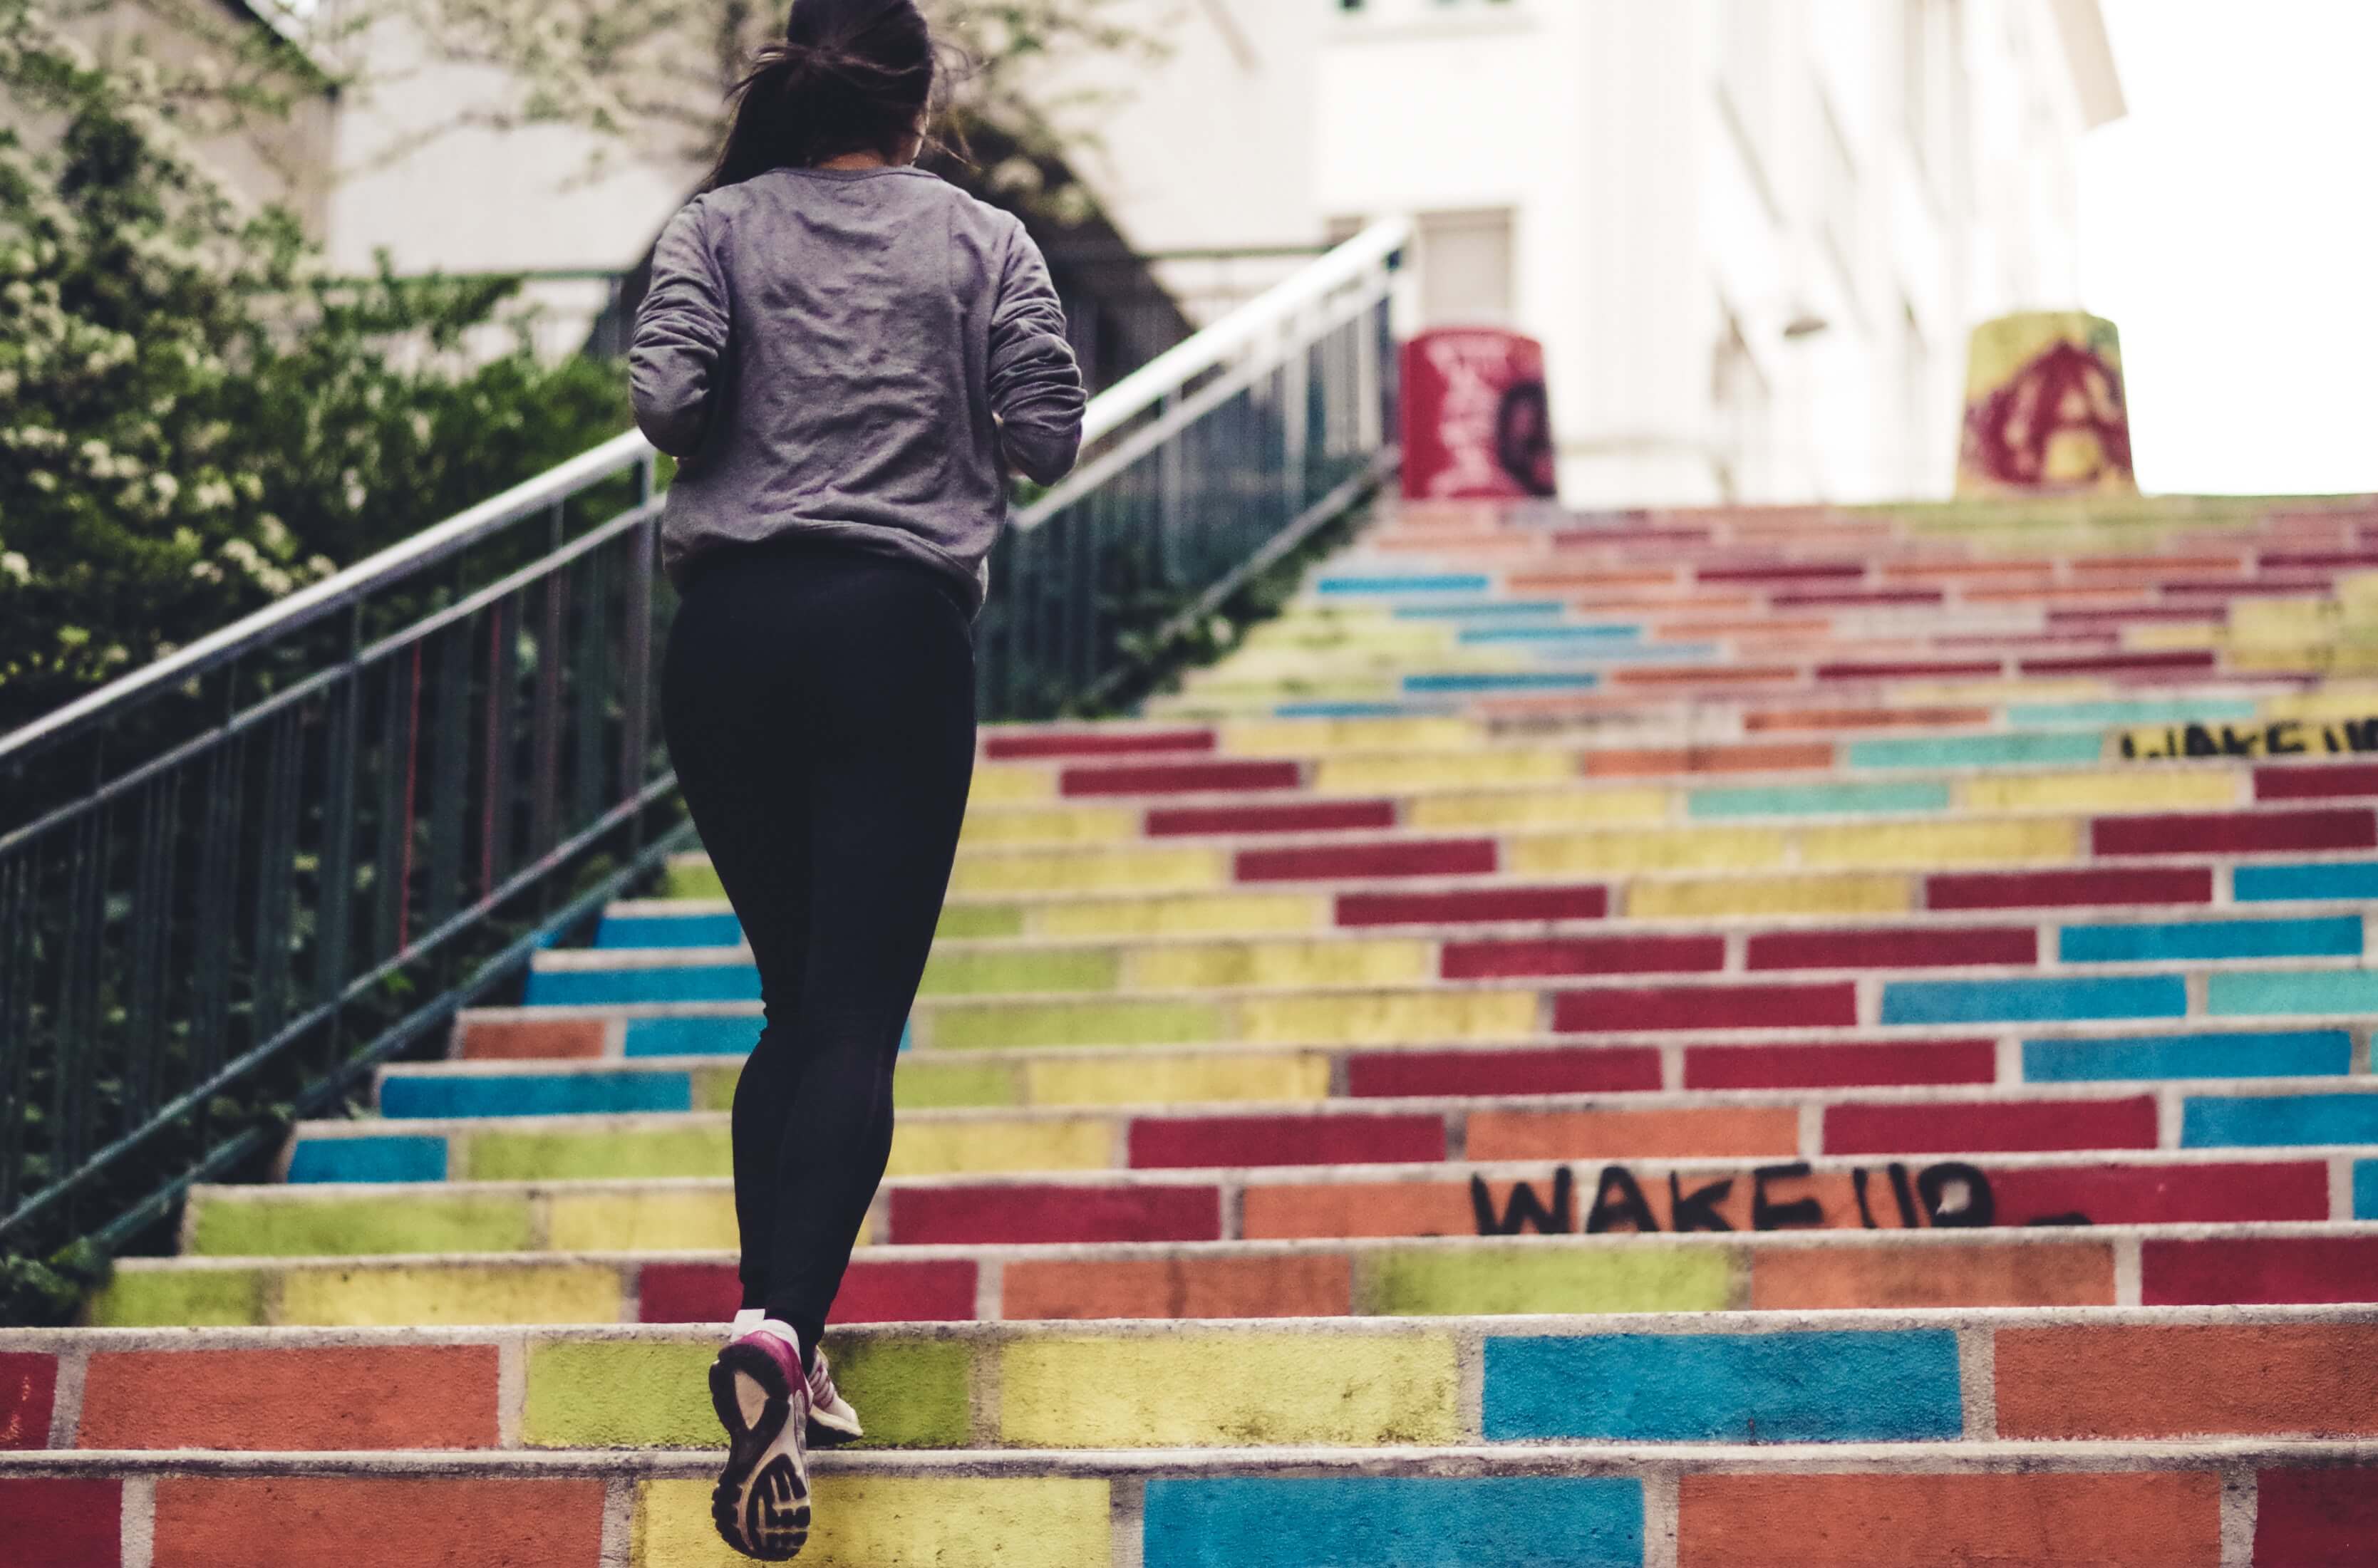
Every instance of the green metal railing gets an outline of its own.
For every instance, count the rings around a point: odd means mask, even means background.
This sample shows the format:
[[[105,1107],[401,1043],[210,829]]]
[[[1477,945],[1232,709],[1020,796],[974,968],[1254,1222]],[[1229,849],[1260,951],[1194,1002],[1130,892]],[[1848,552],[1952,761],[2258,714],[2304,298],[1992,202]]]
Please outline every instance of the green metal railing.
[[[639,437],[622,437],[0,739],[0,1249],[36,1256],[86,1235],[113,1249],[166,1214],[184,1186],[269,1154],[287,1119],[334,1105],[367,1072],[523,964],[529,952],[678,843],[672,783],[654,726],[655,457]]]
[[[379,1064],[434,1034],[691,838],[656,729],[655,645],[672,601],[655,569],[658,456],[632,432],[0,739],[0,1253],[41,1257],[84,1238],[114,1251],[167,1215],[189,1183],[258,1167],[294,1119],[336,1107]],[[1095,700],[1261,568],[1360,500],[1392,459],[1387,299],[1404,225],[1381,223],[1094,399],[1081,469],[1022,510],[994,557],[994,594],[978,629],[982,709],[989,717],[1036,717]]]
[[[1033,719],[1092,708],[1252,577],[1359,501],[1395,463],[1394,361],[1388,313],[1395,272],[1410,233],[1404,220],[1383,221],[1120,382],[1091,403],[1082,463],[1064,482],[1020,511],[991,557],[991,592],[977,628],[979,706],[986,717]]]

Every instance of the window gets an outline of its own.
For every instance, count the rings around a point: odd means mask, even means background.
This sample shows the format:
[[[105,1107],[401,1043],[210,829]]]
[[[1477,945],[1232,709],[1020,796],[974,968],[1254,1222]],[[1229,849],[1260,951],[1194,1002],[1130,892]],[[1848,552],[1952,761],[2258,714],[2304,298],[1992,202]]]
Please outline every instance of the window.
[[[1860,200],[1858,167],[1843,127],[1821,85],[1815,90],[1819,131],[1820,170],[1820,239],[1838,274],[1852,316],[1861,316],[1857,259],[1860,253]]]
[[[1428,326],[1468,325],[1507,325],[1514,317],[1512,215],[1508,209],[1423,213],[1418,220],[1417,254],[1423,319]]]
[[[1902,480],[1904,495],[1921,497],[1935,488],[1931,467],[1935,416],[1931,350],[1913,304],[1903,294],[1900,401],[1904,461]]]
[[[1711,393],[1716,438],[1713,461],[1722,498],[1730,502],[1759,497],[1767,482],[1764,461],[1771,406],[1771,389],[1750,349],[1737,316],[1722,303],[1723,329],[1712,357]]]
[[[1717,94],[1720,116],[1744,162],[1751,182],[1772,219],[1781,223],[1783,214],[1766,165],[1774,145],[1773,91],[1774,47],[1771,0],[1723,0],[1717,18]]]
[[[1947,41],[1942,29],[1948,13],[1936,0],[1902,0],[1904,126],[1918,169],[1928,182],[1937,182],[1941,170],[1941,134],[1945,103]]]

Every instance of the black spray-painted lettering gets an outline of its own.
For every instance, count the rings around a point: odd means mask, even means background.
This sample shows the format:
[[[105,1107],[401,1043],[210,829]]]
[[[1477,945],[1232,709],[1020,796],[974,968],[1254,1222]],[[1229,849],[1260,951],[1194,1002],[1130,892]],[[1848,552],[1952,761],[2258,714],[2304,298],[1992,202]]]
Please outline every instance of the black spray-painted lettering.
[[[1709,1183],[1689,1193],[1684,1191],[1678,1175],[1671,1173],[1668,1179],[1671,1202],[1671,1228],[1675,1231],[1729,1231],[1733,1228],[1717,1211],[1716,1205],[1724,1202],[1733,1188],[1733,1179],[1724,1179]]]
[[[1471,1177],[1471,1193],[1479,1236],[1521,1235],[1531,1224],[1540,1234],[1570,1234],[1574,1229],[1573,1177],[1569,1167],[1562,1167],[1554,1172],[1551,1204],[1543,1203],[1528,1182],[1515,1183],[1502,1216],[1496,1217],[1490,1191],[1483,1178]]]
[[[1603,1234],[1615,1228],[1614,1220],[1624,1220],[1632,1230],[1648,1233],[1660,1229],[1638,1180],[1625,1167],[1612,1165],[1603,1167],[1598,1181],[1595,1200],[1586,1224],[1586,1234]],[[1556,1183],[1567,1167],[1555,1175]]]
[[[1771,1183],[1808,1178],[1812,1169],[1805,1161],[1758,1167],[1753,1173],[1752,1228],[1758,1232],[1822,1226],[1824,1217],[1822,1204],[1813,1195],[1779,1201],[1771,1190]]]
[[[1904,1163],[1889,1162],[1880,1171],[1901,1228],[1977,1228],[2000,1224],[1996,1198],[1988,1173],[1967,1163],[1944,1160],[1914,1172]],[[1473,1176],[1470,1189],[1479,1235],[1570,1234],[1575,1223],[1575,1175],[1571,1167],[1554,1169],[1548,1201],[1528,1181],[1515,1181],[1499,1215],[1486,1180]],[[1814,1194],[1793,1191],[1789,1184],[1813,1179],[1807,1161],[1759,1167],[1750,1173],[1750,1229],[1761,1232],[1824,1227],[1828,1222],[1823,1202]],[[1584,1234],[1655,1233],[1663,1229],[1637,1174],[1622,1164],[1603,1165],[1583,1226]],[[1687,1189],[1684,1177],[1673,1172],[1667,1176],[1671,1232],[1727,1232],[1735,1228],[1720,1209],[1732,1194],[1735,1178],[1722,1177]],[[1871,1191],[1877,1171],[1855,1166],[1848,1172],[1860,1228],[1885,1228],[1878,1220]],[[2024,1225],[2083,1226],[2092,1223],[2087,1215],[2072,1211],[2007,1222]]]
[[[2127,733],[2120,737],[2120,754],[2124,759],[2140,760],[2296,755],[2318,751],[2333,754],[2358,754],[2378,751],[2378,716],[2316,725],[2299,720],[2282,720],[2261,725],[2192,724],[2167,727],[2157,735],[2143,739],[2140,732]]]

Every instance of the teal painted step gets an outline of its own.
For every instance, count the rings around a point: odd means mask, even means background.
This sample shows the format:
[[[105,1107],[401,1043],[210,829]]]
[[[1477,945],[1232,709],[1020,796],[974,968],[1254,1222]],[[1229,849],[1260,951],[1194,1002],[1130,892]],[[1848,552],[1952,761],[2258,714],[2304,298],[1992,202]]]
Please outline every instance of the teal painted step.
[[[2378,1012],[2378,971],[2355,969],[2262,972],[2216,972],[2207,976],[2208,1012],[2216,1016],[2273,1016],[2367,1013]]]
[[[1364,597],[1399,594],[1483,593],[1493,588],[1492,580],[1483,573],[1439,573],[1432,574],[1387,574],[1324,576],[1314,584],[1317,594],[1334,597]]]
[[[2261,1033],[2216,1033],[2103,1039],[2034,1039],[2022,1042],[2023,1075],[2027,1083],[2302,1076],[2343,1076],[2351,1071],[2352,1036],[2342,1028],[2308,1031]]]
[[[2137,963],[2287,957],[2353,957],[2363,953],[2363,923],[2359,915],[2316,918],[2120,923],[2065,926],[2060,933],[2059,955],[2064,963]]]
[[[1977,980],[1892,981],[1883,987],[1880,1022],[1885,1024],[1919,1024],[2182,1017],[2187,1015],[2187,984],[2180,976],[2031,977]]]
[[[1951,784],[1939,781],[1882,782],[1717,787],[1694,790],[1687,796],[1688,815],[1695,820],[1722,820],[1748,817],[1944,812],[1952,803]]]
[[[1375,1476],[1166,1478],[1147,1482],[1142,1547],[1144,1568],[1639,1568],[1644,1561],[1644,1509],[1641,1482],[1632,1477],[1541,1477],[1431,1478]]]
[[[1954,769],[1976,767],[2083,764],[2100,760],[2104,748],[2100,735],[2061,729],[1956,736],[1892,737],[1851,741],[1847,750],[1848,764],[1856,769]]]
[[[2074,702],[2018,702],[2007,704],[2006,718],[2012,727],[2083,725],[2100,728],[2195,723],[2248,721],[2258,717],[2258,704],[2252,699],[2212,697],[2160,699],[2108,700]]]

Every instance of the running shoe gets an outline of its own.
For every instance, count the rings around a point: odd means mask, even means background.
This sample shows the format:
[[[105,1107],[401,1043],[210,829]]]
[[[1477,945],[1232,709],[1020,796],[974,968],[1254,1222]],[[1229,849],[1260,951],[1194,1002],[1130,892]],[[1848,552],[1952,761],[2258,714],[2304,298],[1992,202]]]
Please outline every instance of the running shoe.
[[[827,1359],[821,1346],[816,1354],[809,1380],[811,1393],[808,1444],[811,1447],[829,1447],[857,1440],[865,1434],[854,1408],[838,1394],[831,1376]],[[765,1319],[762,1309],[743,1309],[738,1312],[727,1330],[730,1341],[758,1330]]]
[[[714,1407],[729,1438],[729,1456],[713,1495],[714,1522],[722,1538],[739,1552],[760,1561],[781,1562],[793,1558],[806,1542],[812,1516],[805,1451],[811,1383],[801,1369],[795,1335],[789,1327],[773,1323],[739,1337],[721,1351],[709,1374]]]
[[[829,1447],[859,1439],[865,1434],[854,1408],[838,1394],[832,1380],[826,1356],[822,1347],[815,1352],[812,1369],[809,1376],[809,1417],[808,1442],[811,1446]]]

